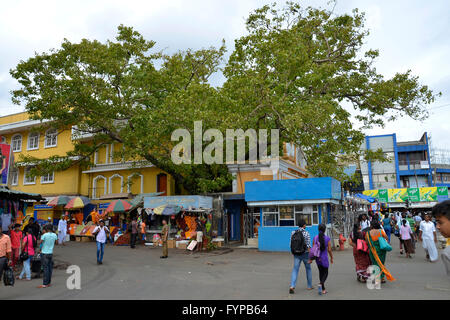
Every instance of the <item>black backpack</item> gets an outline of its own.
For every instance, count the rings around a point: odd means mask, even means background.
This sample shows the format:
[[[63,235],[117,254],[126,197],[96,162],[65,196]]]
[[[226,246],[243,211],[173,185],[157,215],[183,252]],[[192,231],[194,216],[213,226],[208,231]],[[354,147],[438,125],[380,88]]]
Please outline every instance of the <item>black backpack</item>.
[[[8,266],[8,267],[4,269],[3,277],[3,281],[5,286],[14,286],[15,280],[14,272],[12,268]]]
[[[292,254],[296,255],[300,255],[306,252],[307,250],[307,245],[304,238],[303,233],[301,230],[296,230],[292,236],[291,237],[291,243],[290,245]]]

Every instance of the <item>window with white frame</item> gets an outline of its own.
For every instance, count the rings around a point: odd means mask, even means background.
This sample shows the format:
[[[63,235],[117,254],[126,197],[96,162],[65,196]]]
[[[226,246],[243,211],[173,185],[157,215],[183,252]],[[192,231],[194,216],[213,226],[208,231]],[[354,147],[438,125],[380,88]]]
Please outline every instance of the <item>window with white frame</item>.
[[[12,137],[12,143],[11,141],[12,147],[13,152],[20,152],[22,147],[22,136],[19,134]]]
[[[54,172],[50,172],[52,173],[49,173],[45,175],[41,176],[41,184],[53,183],[54,181]]]
[[[39,134],[38,132],[34,132],[29,134],[28,139],[27,150],[37,150],[39,147]]]
[[[319,224],[319,205],[296,205],[294,206],[273,206],[263,207],[263,226],[291,226],[298,226],[300,219],[304,219],[307,226],[315,225]]]
[[[45,137],[45,143],[44,147],[56,147],[57,145],[57,130],[55,129],[50,129],[46,132]]]
[[[13,168],[15,169],[12,169],[11,174],[11,185],[14,185],[12,186],[18,185],[19,171],[17,168]]]
[[[31,177],[29,174],[29,173],[32,168],[30,167],[26,167],[24,171],[24,185],[31,184],[35,184],[36,182],[36,177]]]
[[[279,216],[278,207],[276,206],[271,206],[269,207],[263,207],[263,226],[279,226]]]
[[[279,217],[280,222],[280,226],[294,226],[295,223],[294,218],[294,210],[293,206],[281,206],[279,207],[279,211],[280,219]]]

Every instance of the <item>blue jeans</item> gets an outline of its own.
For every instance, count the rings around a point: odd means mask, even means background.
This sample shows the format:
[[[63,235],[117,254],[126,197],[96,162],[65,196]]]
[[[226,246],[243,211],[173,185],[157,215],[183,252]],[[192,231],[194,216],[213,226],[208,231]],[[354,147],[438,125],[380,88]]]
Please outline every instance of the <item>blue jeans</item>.
[[[43,268],[44,273],[43,278],[43,285],[48,285],[52,282],[51,281],[53,266],[53,258],[52,260],[53,255],[51,254],[42,254],[41,256],[41,260]]]
[[[31,279],[31,271],[30,266],[31,262],[31,258],[30,256],[27,260],[23,261],[23,268],[19,276],[20,279],[23,279],[24,274],[25,275],[27,279]]]
[[[104,252],[105,243],[100,243],[102,242],[97,241],[97,260],[98,262],[102,262],[103,258]]]
[[[307,284],[308,288],[312,288],[312,279],[311,266],[308,262],[309,258],[309,254],[310,253],[306,252],[301,255],[294,255],[294,267],[292,271],[291,279],[291,283],[290,288],[295,288],[297,280],[299,269],[302,261],[304,263],[306,271],[307,280]]]

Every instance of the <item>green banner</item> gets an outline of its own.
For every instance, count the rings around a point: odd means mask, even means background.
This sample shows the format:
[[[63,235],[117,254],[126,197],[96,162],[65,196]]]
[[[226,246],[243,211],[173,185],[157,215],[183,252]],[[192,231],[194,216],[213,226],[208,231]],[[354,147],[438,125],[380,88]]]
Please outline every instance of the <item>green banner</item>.
[[[379,202],[383,202],[385,203],[389,202],[388,191],[388,189],[379,189],[378,198]]]
[[[408,196],[410,201],[413,202],[420,202],[420,193],[419,188],[408,188]]]

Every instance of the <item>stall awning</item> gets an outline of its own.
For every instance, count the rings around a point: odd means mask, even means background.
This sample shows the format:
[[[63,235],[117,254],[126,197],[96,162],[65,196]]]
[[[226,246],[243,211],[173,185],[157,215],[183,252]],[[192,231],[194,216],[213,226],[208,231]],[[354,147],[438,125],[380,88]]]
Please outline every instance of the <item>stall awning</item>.
[[[363,199],[371,203],[373,203],[377,200],[375,198],[359,193],[355,194],[356,197]]]
[[[15,190],[12,190],[5,186],[0,186],[0,198],[8,198],[16,201],[23,200],[21,201],[28,200],[41,201],[45,200],[40,194],[28,193],[23,192]]]
[[[144,208],[152,209],[158,207],[165,205],[174,206],[179,206],[185,209],[212,209],[213,201],[213,197],[201,196],[194,196],[188,195],[186,196],[172,196],[144,197]]]
[[[164,193],[165,192],[157,192],[155,193],[144,193],[136,195],[130,202],[132,206],[130,209],[130,211],[131,211],[139,207],[143,207],[144,205],[144,198],[147,197],[155,197],[160,195]]]

